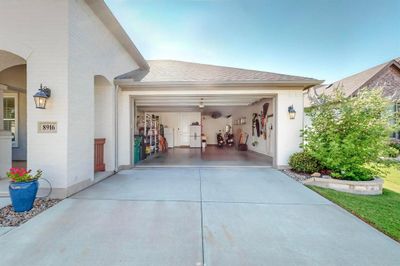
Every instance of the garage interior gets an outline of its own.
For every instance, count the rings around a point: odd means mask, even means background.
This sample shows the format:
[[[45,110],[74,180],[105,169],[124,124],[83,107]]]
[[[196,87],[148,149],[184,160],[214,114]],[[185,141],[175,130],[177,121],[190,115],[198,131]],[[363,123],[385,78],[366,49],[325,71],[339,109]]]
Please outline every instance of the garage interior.
[[[133,163],[135,167],[196,166],[243,166],[272,167],[275,150],[275,138],[274,97],[262,95],[213,95],[209,96],[136,96],[132,99],[134,111],[133,140]]]

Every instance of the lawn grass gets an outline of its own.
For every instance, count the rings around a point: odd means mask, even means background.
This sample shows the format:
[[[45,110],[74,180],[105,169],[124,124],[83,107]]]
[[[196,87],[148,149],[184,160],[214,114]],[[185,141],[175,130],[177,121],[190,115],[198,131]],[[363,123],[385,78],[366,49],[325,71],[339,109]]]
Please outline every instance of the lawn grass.
[[[387,174],[383,176],[384,182],[384,188],[386,188],[398,193],[400,193],[400,169],[397,167],[391,166],[393,167],[388,167],[386,168]]]
[[[373,196],[357,195],[337,191],[329,189],[312,186],[308,187],[362,219],[387,235],[400,242],[400,194],[391,190],[385,188],[382,195]],[[397,190],[400,186],[399,182],[400,178],[395,172],[395,176],[388,175],[384,181],[389,180],[389,187]]]

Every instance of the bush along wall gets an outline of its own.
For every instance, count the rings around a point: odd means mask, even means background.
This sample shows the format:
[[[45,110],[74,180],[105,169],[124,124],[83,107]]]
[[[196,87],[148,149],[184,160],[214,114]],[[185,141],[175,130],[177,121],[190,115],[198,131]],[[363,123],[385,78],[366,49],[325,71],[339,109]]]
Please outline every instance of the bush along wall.
[[[324,95],[318,99],[318,104],[313,105],[308,114],[313,125],[303,130],[304,144],[303,149],[320,163],[322,167],[332,171],[331,177],[348,180],[370,180],[379,175],[380,171],[379,163],[383,163],[380,158],[387,156],[394,151],[390,144],[390,133],[397,129],[399,124],[397,119],[391,110],[391,103],[386,99],[382,97],[382,91],[379,89],[366,89],[362,90],[354,97],[345,97],[341,89],[336,89],[333,95],[328,96]],[[371,167],[372,163],[375,167]]]
[[[301,173],[311,174],[317,172],[321,170],[321,167],[320,162],[309,153],[307,152],[297,152],[299,153],[294,153],[289,159],[289,166],[295,171]]]

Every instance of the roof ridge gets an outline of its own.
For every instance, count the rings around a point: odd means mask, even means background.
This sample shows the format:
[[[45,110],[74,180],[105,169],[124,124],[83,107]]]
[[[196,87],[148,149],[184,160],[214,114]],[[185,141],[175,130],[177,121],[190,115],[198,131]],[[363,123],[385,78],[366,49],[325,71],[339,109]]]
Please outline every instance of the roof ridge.
[[[394,61],[398,61],[396,62],[400,63],[400,57],[396,58],[395,58],[388,61],[383,62],[385,63],[378,64],[360,71],[358,72],[345,77],[330,83],[331,84],[333,84],[342,81],[342,80],[351,78],[364,73],[368,71],[372,70],[376,68],[377,70],[380,66],[382,70],[385,66],[386,66]],[[379,72],[380,70],[376,71]]]
[[[181,60],[169,59],[152,59],[146,61],[150,62],[154,62],[156,61],[161,62],[165,61],[182,63],[189,64],[206,66],[213,67],[231,69],[245,71],[249,71],[261,73],[265,73],[278,75],[294,77],[303,78],[313,80],[318,80],[313,78],[302,76],[289,74],[285,74],[274,72],[267,71],[254,69],[241,68],[222,65],[211,64],[196,62],[185,61]]]

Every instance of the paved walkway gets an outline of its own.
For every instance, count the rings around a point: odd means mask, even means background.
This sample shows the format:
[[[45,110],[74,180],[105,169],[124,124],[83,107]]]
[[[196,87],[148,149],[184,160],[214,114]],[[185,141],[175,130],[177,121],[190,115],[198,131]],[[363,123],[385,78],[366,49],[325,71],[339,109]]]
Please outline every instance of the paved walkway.
[[[200,265],[215,266],[255,265],[400,265],[400,245],[363,222],[276,170],[265,168],[191,168],[143,169],[122,172],[105,180],[46,211],[20,227],[0,236],[0,265],[7,265],[161,265]]]

